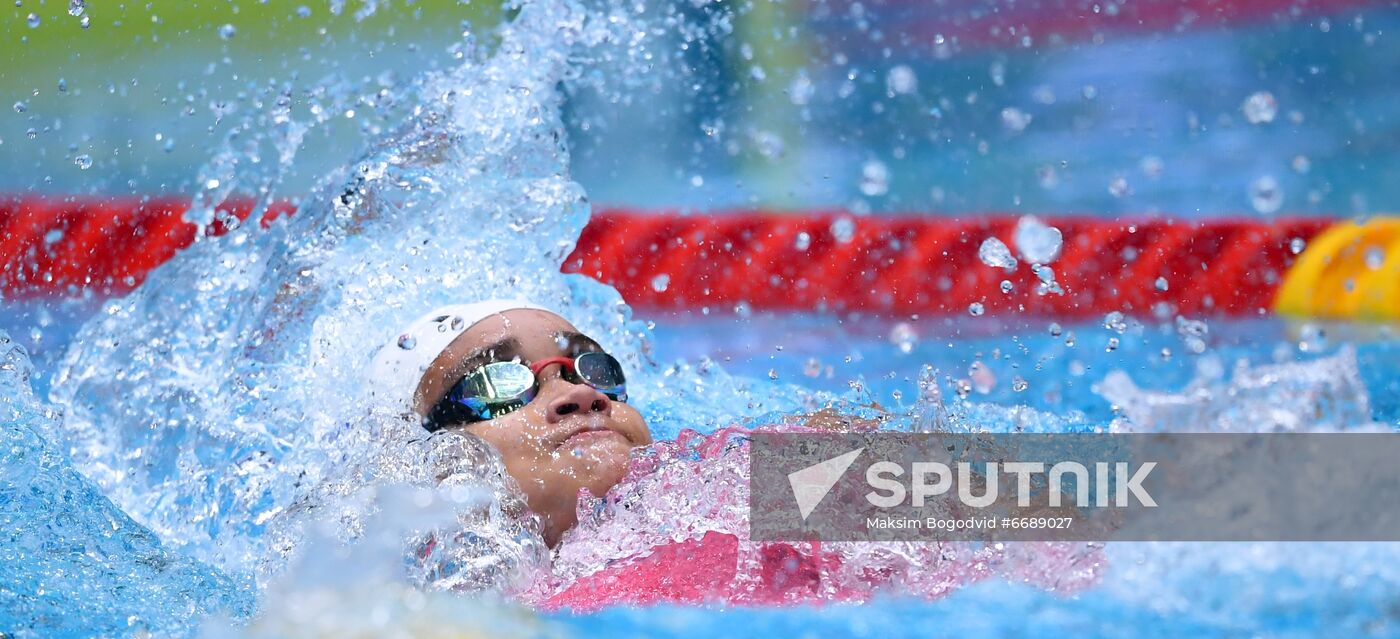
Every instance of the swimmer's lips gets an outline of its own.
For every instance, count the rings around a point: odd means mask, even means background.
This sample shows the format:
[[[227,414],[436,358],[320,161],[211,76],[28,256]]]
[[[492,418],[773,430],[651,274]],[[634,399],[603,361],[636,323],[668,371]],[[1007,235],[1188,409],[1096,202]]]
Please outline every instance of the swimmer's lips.
[[[630,441],[621,432],[606,426],[595,425],[591,423],[581,423],[570,428],[564,432],[564,436],[560,444],[560,448],[577,447],[603,441],[612,436],[620,437],[625,441]]]

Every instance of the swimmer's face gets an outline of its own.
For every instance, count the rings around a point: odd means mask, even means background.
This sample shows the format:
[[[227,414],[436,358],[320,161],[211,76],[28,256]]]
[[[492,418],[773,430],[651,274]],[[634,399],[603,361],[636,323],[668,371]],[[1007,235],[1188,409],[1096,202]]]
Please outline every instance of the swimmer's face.
[[[456,426],[487,441],[501,453],[506,469],[524,491],[530,509],[541,517],[546,542],[553,547],[565,531],[576,523],[577,490],[584,488],[599,496],[618,483],[626,471],[630,449],[651,443],[652,439],[640,413],[628,404],[612,400],[593,387],[563,379],[561,367],[554,364],[541,370],[537,377],[538,391],[534,399],[524,407],[491,420]],[[602,350],[597,343],[585,336],[564,319],[550,312],[530,309],[516,309],[488,317],[458,336],[427,370],[416,392],[416,409],[425,416],[464,375],[487,363],[498,361],[532,362],[558,356],[574,357],[582,353]]]

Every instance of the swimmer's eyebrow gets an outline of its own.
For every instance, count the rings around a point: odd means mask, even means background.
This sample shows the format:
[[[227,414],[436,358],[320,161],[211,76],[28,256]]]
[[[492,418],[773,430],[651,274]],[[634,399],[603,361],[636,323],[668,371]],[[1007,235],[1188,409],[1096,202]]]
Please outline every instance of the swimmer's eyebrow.
[[[604,351],[600,344],[588,336],[578,332],[570,331],[563,331],[556,334],[556,340],[561,343],[566,353],[571,354],[581,352]]]

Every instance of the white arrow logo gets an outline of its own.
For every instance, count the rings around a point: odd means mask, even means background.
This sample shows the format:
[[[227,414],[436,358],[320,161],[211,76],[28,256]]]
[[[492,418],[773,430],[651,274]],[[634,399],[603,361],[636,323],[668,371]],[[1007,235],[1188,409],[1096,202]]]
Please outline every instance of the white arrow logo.
[[[862,447],[837,457],[826,460],[789,474],[788,478],[798,505],[801,517],[804,521],[824,498],[863,450]]]

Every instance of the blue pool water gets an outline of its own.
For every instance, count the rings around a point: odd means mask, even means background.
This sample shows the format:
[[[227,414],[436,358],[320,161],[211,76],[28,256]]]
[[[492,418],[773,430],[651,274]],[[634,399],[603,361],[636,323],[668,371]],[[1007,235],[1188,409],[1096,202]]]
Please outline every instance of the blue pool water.
[[[584,636],[618,633],[628,636],[723,637],[819,635],[916,637],[985,632],[1000,636],[1234,637],[1243,634],[1280,637],[1400,635],[1400,545],[1374,543],[1121,543],[1108,546],[1109,568],[1100,585],[1065,596],[1022,584],[994,581],[970,584],[935,602],[907,599],[895,591],[868,604],[780,609],[612,608],[588,615],[546,614],[553,630]],[[1161,347],[1182,349],[1180,336],[1146,328],[1110,353],[1100,343],[1119,333],[1098,323],[1065,324],[1059,337],[1028,328],[987,330],[963,323],[925,322],[912,345],[889,341],[892,322],[800,316],[747,317],[683,315],[660,321],[653,336],[655,358],[666,366],[701,366],[707,356],[732,372],[779,391],[787,381],[861,397],[848,384],[859,379],[869,397],[893,407],[912,403],[920,363],[934,365],[947,377],[964,377],[972,361],[984,362],[997,379],[990,389],[972,389],[964,410],[977,425],[990,429],[1080,430],[1107,427],[1115,414],[1109,401],[1092,390],[1111,370],[1125,371],[1146,388],[1177,392],[1203,369],[1244,359],[1256,366],[1313,361],[1324,367],[1341,349],[1353,348],[1364,385],[1360,396],[1337,396],[1340,402],[1370,402],[1371,417],[1392,430],[1400,420],[1393,398],[1400,378],[1393,340],[1360,337],[1311,346],[1316,352],[1302,353],[1284,325],[1273,322],[1214,322],[1207,352],[1160,358]],[[66,581],[51,582],[50,620],[66,608],[82,612],[48,629],[77,637],[94,627],[121,628],[128,616],[140,618],[140,626],[187,633],[187,615],[222,610],[244,616],[253,608],[253,585],[232,580],[176,551],[161,550],[157,538],[122,516],[89,482],[67,469],[59,477],[77,522],[65,521],[60,529],[95,527],[89,518],[117,517],[136,542],[84,535],[41,546],[86,554],[71,562],[79,566],[98,553],[109,565],[90,589],[122,589],[80,601],[62,590]],[[38,571],[53,579],[53,561],[27,553],[8,564],[12,575]],[[39,352],[60,347],[72,324],[54,323],[43,336],[53,338]],[[20,610],[8,619],[7,631],[23,637]],[[2,505],[29,510],[40,506],[13,496]],[[1034,406],[1029,418],[996,407]],[[172,599],[186,606],[175,616],[164,612]],[[1018,375],[1027,381],[1025,390],[1013,390],[1011,380]],[[147,567],[152,553],[162,557],[158,572]],[[42,442],[38,446],[62,462],[63,454]],[[1328,423],[1328,415],[1310,415],[1316,425]],[[1063,343],[1069,332],[1076,333],[1075,347]],[[1356,418],[1343,406],[1336,419]],[[9,586],[34,587],[43,579]],[[1209,430],[1212,424],[1178,425]],[[736,321],[746,329],[734,339]],[[1343,429],[1361,424],[1333,423]]]
[[[475,35],[429,72],[292,86],[239,81],[241,112],[192,88],[220,120],[178,125],[183,134],[208,129],[196,170],[167,185],[145,165],[113,167],[107,183],[196,193],[192,221],[209,222],[216,200],[238,192],[300,200],[296,217],[203,240],[157,271],[130,297],[108,301],[0,300],[0,592],[0,637],[162,636],[253,637],[478,634],[489,636],[1136,636],[1400,636],[1400,545],[1392,543],[1109,543],[1098,583],[1070,594],[994,577],[928,602],[893,589],[865,604],[781,608],[657,607],[538,613],[488,595],[419,592],[402,573],[405,537],[458,521],[463,505],[502,498],[484,481],[457,492],[414,490],[424,468],[402,420],[389,413],[364,363],[411,316],[444,302],[521,295],[556,308],[617,355],[629,372],[629,391],[658,439],[737,424],[762,425],[831,405],[842,411],[888,410],[893,429],[930,423],[987,431],[1394,430],[1400,426],[1400,344],[1390,327],[1203,318],[1134,319],[1117,316],[1061,325],[1040,317],[883,318],[753,314],[741,308],[684,316],[630,309],[610,287],[558,272],[594,201],[846,206],[858,212],[911,207],[951,210],[1090,208],[1101,215],[1171,207],[1187,216],[1241,209],[1272,215],[1275,195],[1253,188],[1262,174],[1280,174],[1286,201],[1308,211],[1369,211],[1395,188],[1357,167],[1393,165],[1392,150],[1349,143],[1353,132],[1393,130],[1374,83],[1395,50],[1384,46],[1393,12],[1369,6],[1322,24],[1311,14],[1176,41],[1234,53],[1224,63],[1191,56],[1154,80],[1133,75],[1131,64],[1097,72],[1114,51],[1172,52],[1161,35],[1117,42],[1105,55],[1080,42],[1015,57],[969,46],[944,67],[939,54],[909,63],[924,89],[909,93],[857,5],[811,9],[824,68],[781,70],[814,82],[816,101],[792,101],[802,83],[767,86],[742,41],[778,31],[768,13],[740,23],[696,5],[655,7],[547,1],[524,3],[497,32]],[[683,133],[644,154],[649,167],[630,175],[607,144],[646,147],[646,127],[589,138],[590,104],[613,104],[620,118],[651,107]],[[1272,128],[1246,128],[1238,106],[1255,89],[1302,101],[1281,83],[1316,59],[1333,97],[1285,110]],[[512,576],[540,567],[529,534],[490,517],[469,522],[472,538]],[[1204,68],[1234,80],[1189,108],[1149,109],[1168,88]],[[298,158],[315,135],[345,134],[335,118],[363,148],[356,158]],[[48,152],[14,155],[7,131],[0,158],[64,156],[57,126],[41,123]],[[15,188],[43,191],[47,170],[23,164]],[[759,47],[759,58],[784,60],[783,35]],[[678,77],[707,99],[671,95]],[[746,61],[717,69],[703,53]],[[1305,153],[1320,165],[1313,173],[1292,160]],[[1216,172],[1192,158],[1223,157]],[[15,113],[33,119],[43,100]],[[821,187],[833,167],[845,178]]]

